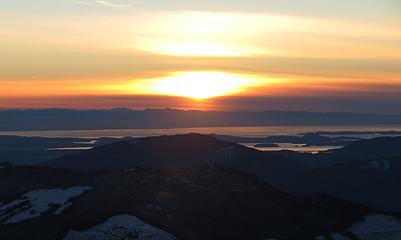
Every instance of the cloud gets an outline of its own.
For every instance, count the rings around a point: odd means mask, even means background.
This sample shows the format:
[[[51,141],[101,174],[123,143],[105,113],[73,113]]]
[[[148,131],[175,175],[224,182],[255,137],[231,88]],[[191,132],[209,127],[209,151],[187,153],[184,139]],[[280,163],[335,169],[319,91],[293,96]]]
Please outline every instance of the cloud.
[[[75,2],[80,4],[89,5],[99,5],[109,7],[117,7],[121,8],[123,7],[127,7],[128,5],[120,3],[118,3],[112,0],[76,0]]]

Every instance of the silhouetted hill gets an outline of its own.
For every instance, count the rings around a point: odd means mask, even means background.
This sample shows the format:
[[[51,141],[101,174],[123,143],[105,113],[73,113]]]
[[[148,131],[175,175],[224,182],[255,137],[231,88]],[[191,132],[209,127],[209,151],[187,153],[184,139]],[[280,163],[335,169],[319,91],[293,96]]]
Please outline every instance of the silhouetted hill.
[[[4,110],[0,111],[0,131],[45,130],[74,130],[97,129],[163,128],[186,127],[251,126],[292,125],[354,125],[391,124],[398,125],[401,121],[401,115],[379,115],[369,114],[335,113],[295,112],[275,111],[262,111],[258,112],[246,111],[227,112],[219,111],[185,111],[173,109],[157,109],[135,110],[126,109],[94,110],[45,109],[43,110]]]
[[[354,141],[342,148],[334,149],[316,154],[312,154],[289,151],[284,151],[270,152],[270,154],[288,158],[295,159],[312,168],[325,167],[345,162],[362,161],[372,159],[376,159],[397,157],[401,157],[401,137],[379,137],[377,138],[355,141]]]
[[[135,215],[147,223],[158,227],[174,235],[180,239],[254,239],[309,240],[321,236],[341,235],[353,239],[359,239],[360,233],[350,227],[359,221],[364,231],[369,232],[369,225],[363,225],[372,214],[381,214],[364,207],[323,195],[316,195],[304,197],[297,197],[282,192],[253,176],[211,165],[205,165],[196,168],[178,171],[149,170],[137,168],[128,170],[82,173],[44,168],[5,166],[0,169],[0,201],[6,204],[28,191],[39,193],[41,189],[55,189],[68,191],[74,186],[86,186],[86,191],[77,196],[60,212],[52,212],[60,206],[54,203],[51,208],[30,219],[18,221],[12,224],[5,222],[10,216],[4,213],[4,209],[0,209],[0,239],[37,239],[46,240],[61,239],[71,230],[83,231],[105,221],[111,217],[126,214]],[[127,233],[136,234],[138,229],[126,229],[117,225],[104,231],[105,236],[124,239],[128,237]],[[390,237],[400,233],[400,229],[382,228],[378,225],[375,229]],[[377,215],[377,219],[397,226],[398,220],[389,216]],[[43,196],[39,195],[33,201],[44,201]],[[149,235],[148,239],[160,239]]]
[[[79,152],[82,149],[103,145],[126,139],[133,139],[128,137],[122,138],[104,138],[106,137],[89,139],[85,138],[55,138],[33,137],[10,136],[4,135],[0,135],[0,161],[5,162],[9,162],[20,165],[30,165],[39,164],[45,161],[66,155]]]
[[[401,212],[401,186],[401,157],[385,158],[343,163],[328,167],[320,168],[316,169],[302,177],[295,188],[308,193],[319,192],[330,194],[350,201],[362,203],[385,211]]]
[[[336,162],[356,161],[380,158],[397,157],[401,156],[401,137],[380,137],[378,138],[358,141],[348,145],[343,148],[334,150],[330,153],[328,155],[331,159],[335,159]],[[322,155],[325,156],[324,152]]]
[[[401,137],[382,137],[373,139],[358,141],[340,149],[332,150],[329,152],[317,154],[305,154],[287,151],[272,153],[284,157],[295,159],[307,165],[316,168],[303,174],[292,183],[290,183],[288,189],[294,192],[305,192],[309,193],[320,192],[331,194],[344,199],[361,203],[380,209],[388,211],[396,211],[401,212],[401,191],[397,190],[401,188]]]
[[[308,169],[297,161],[272,155],[255,149],[250,148],[234,143],[221,141],[209,135],[193,134],[186,134],[184,135],[150,137],[119,142],[99,147],[48,161],[43,165],[58,168],[62,168],[80,171],[114,170],[138,167],[173,170],[187,168],[199,167],[205,164],[215,164],[254,174],[264,179],[277,186],[285,188],[286,182],[290,180],[300,173]]]

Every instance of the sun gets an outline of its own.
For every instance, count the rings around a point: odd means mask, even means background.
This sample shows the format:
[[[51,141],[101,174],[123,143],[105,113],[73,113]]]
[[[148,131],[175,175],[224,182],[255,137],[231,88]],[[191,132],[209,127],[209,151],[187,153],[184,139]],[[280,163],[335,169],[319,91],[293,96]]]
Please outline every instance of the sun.
[[[214,72],[177,72],[167,77],[158,79],[154,79],[150,82],[148,87],[151,92],[157,94],[177,96],[185,97],[195,99],[205,99],[232,94],[240,92],[250,85],[255,80],[244,76],[226,73]]]
[[[200,71],[187,71],[185,72],[172,72],[167,75],[153,78],[147,78],[131,80],[124,82],[113,84],[109,84],[101,85],[95,88],[98,91],[106,91],[112,94],[158,95],[183,97],[198,100],[202,100],[222,96],[234,95],[249,91],[266,83],[267,78],[263,76],[249,74],[226,72]]]

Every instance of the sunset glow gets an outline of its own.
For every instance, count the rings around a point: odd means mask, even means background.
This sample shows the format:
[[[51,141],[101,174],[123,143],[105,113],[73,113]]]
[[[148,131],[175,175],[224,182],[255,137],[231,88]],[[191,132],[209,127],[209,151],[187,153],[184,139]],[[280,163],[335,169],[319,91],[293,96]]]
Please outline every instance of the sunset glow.
[[[187,72],[185,73],[177,73],[172,76],[165,78],[153,80],[150,83],[149,90],[156,94],[168,95],[185,97],[197,99],[204,99],[219,96],[229,95],[240,92],[257,80],[241,76],[237,76],[232,74],[211,72]]]
[[[244,56],[247,54],[239,50],[233,49],[222,44],[210,43],[204,42],[206,43],[188,43],[185,42],[181,43],[165,43],[158,47],[157,50],[160,53],[176,56],[222,56],[226,57],[235,56]]]
[[[0,0],[0,189],[0,234],[0,240],[159,239],[169,240],[186,239],[356,239],[401,240],[401,193],[401,145],[401,0],[66,0]]]
[[[233,103],[222,106],[208,100],[208,109],[222,108],[235,109],[239,106],[235,99],[244,98],[243,102],[263,99],[260,104],[240,107],[245,108],[257,107],[262,110],[294,105],[285,109],[300,110],[314,109],[314,103],[320,99],[330,98],[331,102],[341,102],[348,98],[351,103],[366,96],[372,96],[370,104],[379,102],[383,111],[397,110],[401,99],[401,38],[400,3],[394,0],[374,1],[349,0],[346,4],[330,1],[323,3],[315,0],[291,1],[253,1],[248,3],[221,1],[183,2],[174,0],[168,4],[158,0],[141,1],[115,0],[102,1],[86,0],[43,0],[33,1],[16,0],[0,2],[0,108],[51,106],[54,98],[69,97],[70,103],[57,103],[53,107],[101,108],[105,105],[97,99],[112,96],[119,102],[118,106],[124,106],[119,97],[126,99],[125,105],[135,106],[135,101],[125,97],[153,96],[152,102],[147,98],[149,106],[185,108],[198,107],[195,103],[189,107],[186,101],[180,104],[174,99],[157,102],[158,97],[181,97],[191,99],[214,99],[220,97],[231,98]],[[94,99],[84,104],[80,100],[83,96]],[[344,111],[361,111],[359,106]],[[364,99],[359,105],[369,104]],[[146,107],[145,101],[139,108]],[[308,100],[312,96],[317,99]]]

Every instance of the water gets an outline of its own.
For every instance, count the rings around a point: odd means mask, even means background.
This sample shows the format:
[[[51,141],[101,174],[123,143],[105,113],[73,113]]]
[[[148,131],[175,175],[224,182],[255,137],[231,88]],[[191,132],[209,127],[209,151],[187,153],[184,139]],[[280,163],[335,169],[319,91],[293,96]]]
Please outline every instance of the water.
[[[45,150],[50,151],[59,151],[74,150],[89,150],[93,148],[94,147],[61,147],[59,148],[48,148]]]
[[[111,137],[122,137],[127,136],[138,137],[151,136],[166,135],[183,134],[193,132],[208,134],[230,135],[248,137],[260,137],[276,135],[295,135],[300,133],[320,131],[392,131],[401,131],[401,126],[263,126],[261,127],[214,127],[192,128],[181,128],[159,129],[127,129],[105,130],[68,130],[46,131],[0,131],[0,135],[9,135],[26,136],[30,137],[34,136],[47,137],[71,137],[88,138]]]
[[[261,137],[277,135],[295,135],[306,132],[327,131],[331,132],[340,131],[355,131],[359,132],[372,131],[401,131],[401,126],[265,126],[261,127],[218,127],[196,128],[181,128],[159,129],[127,129],[105,130],[69,130],[47,131],[0,131],[0,135],[12,135],[32,137],[32,136],[49,137],[67,137],[88,138],[88,142],[78,142],[85,146],[73,147],[67,146],[60,148],[52,148],[46,150],[84,150],[91,149],[96,142],[93,138],[106,137],[120,138],[125,136],[138,137],[166,135],[183,134],[193,132],[205,134],[210,134],[229,135],[247,137]],[[254,147],[257,149],[264,151],[270,151],[289,150],[301,152],[316,153],[333,149],[339,147],[333,146],[304,146],[304,144],[276,143],[279,147]],[[380,134],[361,134],[355,133],[349,136],[364,138],[371,138],[381,136]],[[243,143],[248,147],[253,147],[257,143]],[[339,135],[333,135],[327,134],[327,136],[333,137]]]
[[[289,150],[299,152],[307,153],[311,153],[315,154],[321,152],[333,149],[341,148],[341,146],[305,146],[305,144],[301,144],[283,143],[274,143],[279,146],[277,147],[255,147],[255,143],[242,143],[242,145],[252,148],[254,148],[263,151],[274,151]]]

